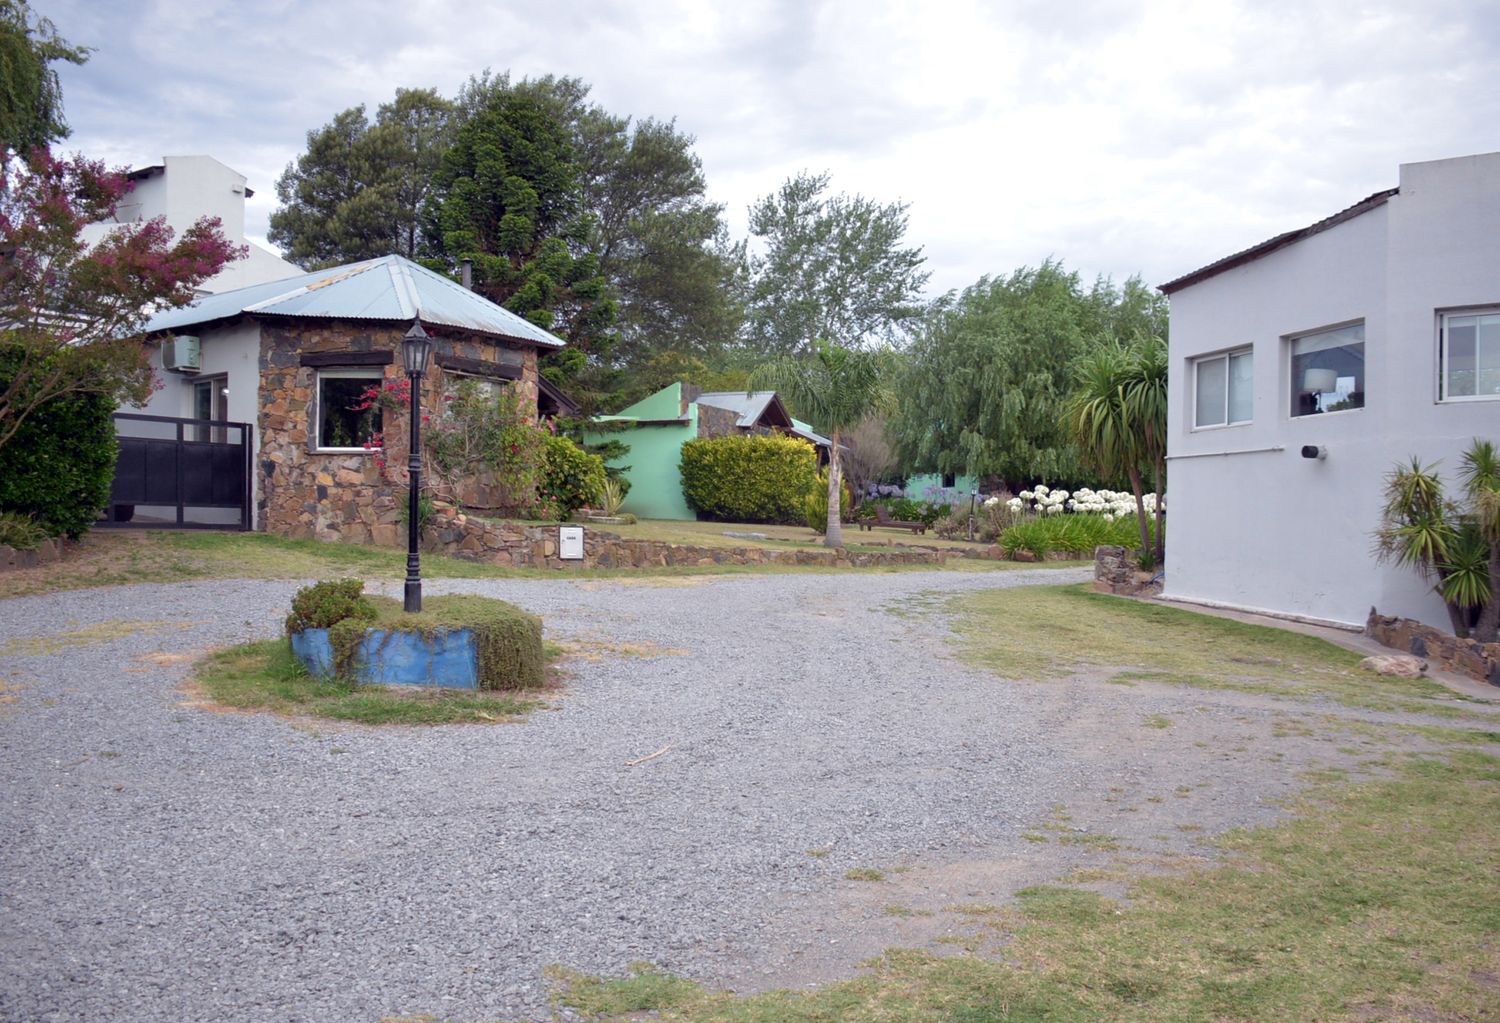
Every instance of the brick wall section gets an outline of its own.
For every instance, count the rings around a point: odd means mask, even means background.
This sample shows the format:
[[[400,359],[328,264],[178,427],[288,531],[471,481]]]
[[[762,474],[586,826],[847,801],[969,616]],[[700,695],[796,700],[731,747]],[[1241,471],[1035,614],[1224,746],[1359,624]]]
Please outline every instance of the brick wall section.
[[[429,548],[450,556],[504,566],[562,569],[571,568],[647,568],[651,567],[776,564],[833,567],[867,567],[898,564],[941,565],[953,552],[917,548],[884,552],[851,552],[846,550],[774,549],[755,547],[707,547],[625,539],[618,535],[585,526],[583,560],[562,560],[558,556],[558,527],[487,521],[468,517],[460,523],[457,516],[446,516],[431,530]]]
[[[1379,615],[1372,607],[1365,629],[1365,634],[1385,646],[1434,662],[1444,669],[1457,672],[1500,687],[1500,643],[1481,644],[1473,639],[1461,639],[1439,629],[1413,620]]]
[[[402,477],[407,458],[408,414],[385,412],[383,421],[388,469],[383,475],[370,454],[323,454],[312,450],[311,420],[315,398],[316,369],[299,365],[301,356],[308,353],[393,351],[393,362],[383,367],[387,380],[403,377],[399,345],[408,326],[319,320],[280,324],[261,323],[259,446],[255,468],[259,481],[258,528],[291,537],[396,545],[404,534],[399,524],[400,506],[406,495]],[[497,363],[497,343],[481,337],[430,328],[437,352]],[[522,377],[516,382],[533,410],[537,396],[537,349],[523,346]],[[443,387],[442,372],[435,364],[424,378],[422,405],[425,410],[436,409]]]

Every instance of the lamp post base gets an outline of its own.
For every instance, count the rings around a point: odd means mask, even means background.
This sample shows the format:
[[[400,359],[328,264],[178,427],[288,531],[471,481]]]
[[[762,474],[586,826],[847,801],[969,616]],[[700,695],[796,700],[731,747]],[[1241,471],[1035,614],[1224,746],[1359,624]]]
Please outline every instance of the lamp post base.
[[[404,612],[409,613],[416,613],[422,610],[422,584],[420,580],[407,579],[404,585]]]

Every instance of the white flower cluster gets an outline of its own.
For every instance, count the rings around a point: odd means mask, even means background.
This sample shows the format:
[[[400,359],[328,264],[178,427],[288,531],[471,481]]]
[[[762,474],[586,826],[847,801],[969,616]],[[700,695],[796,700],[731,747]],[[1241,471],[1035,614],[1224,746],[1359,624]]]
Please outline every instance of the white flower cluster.
[[[1072,493],[1063,489],[1051,490],[1043,484],[1031,490],[1025,490],[1005,503],[1014,512],[1030,511],[1038,515],[1054,515],[1066,511],[1082,514],[1101,514],[1109,521],[1135,514],[1135,501],[1132,493],[1084,488]],[[1147,515],[1153,514],[1156,506],[1155,494],[1146,494],[1144,500]],[[999,504],[999,497],[992,497],[985,502],[986,508]]]

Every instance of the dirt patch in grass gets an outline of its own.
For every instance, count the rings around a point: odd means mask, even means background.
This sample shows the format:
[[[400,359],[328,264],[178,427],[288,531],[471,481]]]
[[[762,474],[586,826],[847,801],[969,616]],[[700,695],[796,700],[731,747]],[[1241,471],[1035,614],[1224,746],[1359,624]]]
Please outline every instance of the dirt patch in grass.
[[[54,633],[16,637],[0,644],[0,656],[53,656],[77,647],[96,645],[143,633],[154,633],[191,628],[194,623],[182,621],[144,621],[121,619],[113,619]]]
[[[499,724],[522,720],[527,714],[547,704],[545,700],[505,692],[445,690],[412,687],[361,686],[310,677],[283,639],[250,643],[214,653],[202,660],[180,690],[188,704],[206,710],[267,712],[290,717],[314,717],[368,725],[426,725],[464,723]]]

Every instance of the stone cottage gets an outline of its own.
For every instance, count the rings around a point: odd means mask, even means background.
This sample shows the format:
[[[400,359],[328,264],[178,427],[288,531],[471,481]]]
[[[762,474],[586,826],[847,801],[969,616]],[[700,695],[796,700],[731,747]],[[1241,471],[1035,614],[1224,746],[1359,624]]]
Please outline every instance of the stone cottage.
[[[562,347],[562,340],[455,282],[399,256],[388,256],[204,297],[187,307],[158,314],[146,328],[163,385],[143,412],[215,423],[250,423],[253,528],[288,536],[394,544],[406,488],[396,472],[407,459],[408,413],[361,406],[360,395],[370,386],[405,378],[399,351],[402,337],[415,320],[433,337],[434,351],[421,396],[424,410],[436,409],[457,380],[469,378],[482,387],[514,389],[526,408],[544,415],[557,413],[560,396],[540,383],[537,366],[538,352]],[[224,428],[206,425],[200,429],[205,439]]]

